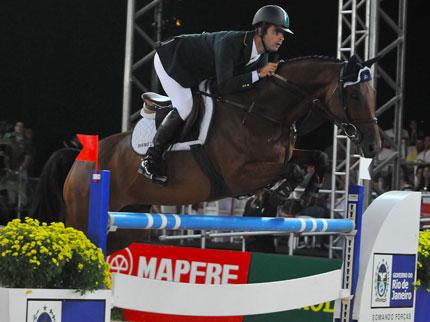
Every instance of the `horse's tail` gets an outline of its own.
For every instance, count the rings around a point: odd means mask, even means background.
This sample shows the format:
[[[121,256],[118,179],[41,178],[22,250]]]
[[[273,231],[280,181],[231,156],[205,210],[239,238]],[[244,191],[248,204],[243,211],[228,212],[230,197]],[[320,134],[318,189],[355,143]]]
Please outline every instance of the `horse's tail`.
[[[63,197],[63,186],[66,178],[80,150],[72,148],[62,148],[62,149],[55,151],[50,157],[44,166],[41,173],[32,202],[30,209],[30,216],[42,222],[55,222],[64,221],[65,217],[65,205]]]

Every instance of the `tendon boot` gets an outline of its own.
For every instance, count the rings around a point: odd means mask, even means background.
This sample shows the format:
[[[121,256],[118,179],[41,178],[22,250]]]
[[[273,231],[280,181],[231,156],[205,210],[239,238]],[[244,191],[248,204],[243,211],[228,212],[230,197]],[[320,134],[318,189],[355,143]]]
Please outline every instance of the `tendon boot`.
[[[162,174],[162,156],[167,147],[174,139],[179,129],[183,126],[184,122],[179,115],[178,110],[173,109],[165,118],[158,128],[153,140],[153,146],[149,148],[145,156],[140,163],[138,172],[155,183],[160,184],[166,184],[168,179],[166,175]]]

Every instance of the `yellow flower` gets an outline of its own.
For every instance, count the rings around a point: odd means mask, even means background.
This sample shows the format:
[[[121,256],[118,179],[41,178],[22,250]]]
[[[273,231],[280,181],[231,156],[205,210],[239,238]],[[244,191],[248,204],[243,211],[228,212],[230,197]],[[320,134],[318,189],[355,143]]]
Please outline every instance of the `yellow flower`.
[[[103,283],[105,287],[110,288],[111,284],[109,267],[105,261],[102,251],[89,241],[83,232],[70,227],[65,227],[63,223],[46,224],[30,218],[25,218],[24,222],[18,219],[10,221],[6,227],[0,230],[0,271],[6,268],[15,270],[18,274],[0,275],[0,284],[6,284],[5,279],[19,276],[29,283],[35,282],[39,286],[47,281],[47,277],[56,281],[70,280],[72,284],[64,286],[64,288],[77,288],[82,291],[96,289]],[[67,271],[72,278],[65,278],[60,275]],[[74,278],[73,270],[81,273]],[[32,287],[28,283],[17,287]],[[97,274],[89,278],[84,276],[86,274]],[[50,285],[43,286],[49,289]]]

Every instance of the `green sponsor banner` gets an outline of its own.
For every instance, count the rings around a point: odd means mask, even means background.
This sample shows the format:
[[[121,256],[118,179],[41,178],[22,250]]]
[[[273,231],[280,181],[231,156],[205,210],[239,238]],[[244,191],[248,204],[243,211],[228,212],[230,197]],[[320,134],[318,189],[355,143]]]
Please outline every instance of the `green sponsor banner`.
[[[254,253],[253,253],[249,270],[248,283],[259,283],[298,278],[323,273],[341,268],[342,261],[338,260],[322,258],[299,256],[291,256]],[[333,316],[334,302],[329,302],[296,310],[260,315],[246,316],[243,321],[248,322],[275,322],[294,321],[292,322],[303,321],[317,321],[332,322]]]

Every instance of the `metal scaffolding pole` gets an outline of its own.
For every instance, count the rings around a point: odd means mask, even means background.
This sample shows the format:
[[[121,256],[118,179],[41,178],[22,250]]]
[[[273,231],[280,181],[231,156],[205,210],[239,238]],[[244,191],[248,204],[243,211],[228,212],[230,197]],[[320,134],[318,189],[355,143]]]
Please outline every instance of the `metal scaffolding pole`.
[[[394,107],[395,114],[393,128],[395,135],[393,143],[397,152],[390,161],[393,166],[393,175],[391,185],[392,189],[399,189],[400,165],[403,154],[401,135],[403,119],[403,102],[406,30],[406,17],[407,9],[406,0],[387,1],[379,0],[339,0],[338,18],[337,57],[345,60],[354,54],[363,61],[376,56],[383,56],[396,50],[396,59],[395,70],[390,69],[392,65],[382,58],[374,69],[374,75],[373,84],[376,89],[378,85],[387,85],[392,89],[393,95],[376,110],[377,117]],[[352,178],[351,171],[356,164],[352,159],[359,156],[351,153],[350,140],[334,125],[333,137],[331,214],[332,219],[339,214],[344,218],[346,201],[348,197],[348,187]],[[395,34],[394,38],[380,50],[378,50],[381,36],[381,27],[382,23]],[[336,196],[334,192],[340,190],[344,191],[343,196]],[[333,241],[331,237],[329,255],[332,256]],[[376,164],[374,175],[383,167]],[[387,42],[386,33],[384,33],[384,41]],[[394,8],[395,18],[391,17]],[[370,192],[369,184],[365,184]],[[385,5],[391,10],[385,10]]]
[[[402,141],[403,122],[404,88],[405,58],[407,4],[406,0],[387,1],[379,0],[373,4],[376,8],[378,15],[378,27],[379,31],[383,27],[389,31],[385,33],[383,48],[379,49],[380,37],[376,40],[375,55],[386,56],[392,54],[395,61],[386,61],[383,57],[378,64],[376,70],[378,76],[376,80],[378,84],[383,85],[390,90],[390,97],[377,109],[376,114],[379,118],[392,109],[394,110],[394,117],[393,126],[394,138],[392,148],[397,151],[391,163],[392,167],[392,174],[391,189],[399,189],[400,173],[400,166],[405,153],[405,147]]]
[[[371,14],[370,0],[339,0],[338,13],[337,58],[346,60],[355,55],[362,61],[369,58],[369,33],[372,15]],[[351,140],[334,124],[333,136],[332,171],[331,187],[332,191],[330,201],[330,217],[335,218],[340,216],[345,218],[346,209],[346,205],[348,198],[348,188],[352,177],[351,170],[356,167],[360,156],[352,151]],[[331,236],[330,240],[329,257],[333,256],[334,245],[335,240]],[[344,191],[341,195],[333,193],[338,190]]]
[[[152,74],[150,80],[150,86],[141,80],[136,70],[143,65],[152,63],[152,58],[155,52],[155,48],[159,47],[162,37],[162,0],[155,0],[151,1],[142,8],[138,10],[135,5],[135,0],[128,0],[127,5],[126,39],[125,46],[124,78],[123,83],[123,95],[122,118],[121,128],[123,132],[129,130],[130,126],[130,120],[133,97],[133,85],[142,93],[146,91],[150,88],[155,91],[158,89],[158,80],[152,66]],[[153,15],[155,29],[153,39],[138,25],[136,19],[146,14],[154,9],[154,17]],[[150,51],[144,53],[144,57],[136,58],[135,46],[138,41],[142,41],[150,46]],[[135,31],[138,37],[135,38]]]

